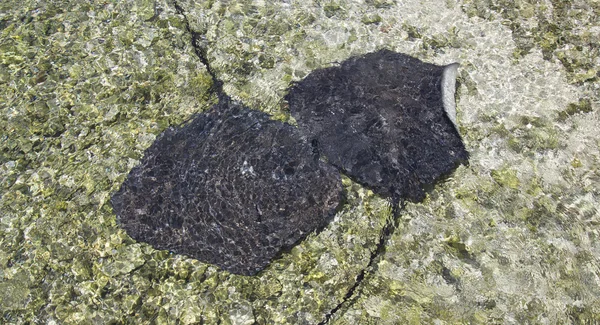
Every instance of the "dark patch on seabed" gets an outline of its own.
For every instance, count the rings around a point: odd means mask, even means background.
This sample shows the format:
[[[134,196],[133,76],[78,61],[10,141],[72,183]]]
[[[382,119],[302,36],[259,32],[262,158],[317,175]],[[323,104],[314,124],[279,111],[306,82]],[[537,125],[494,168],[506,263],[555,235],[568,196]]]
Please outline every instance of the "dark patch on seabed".
[[[338,205],[342,188],[340,176],[333,166],[324,163],[314,156],[310,144],[305,141],[296,127],[270,119],[267,114],[249,109],[224,99],[180,129],[169,128],[147,149],[140,164],[133,169],[120,189],[111,199],[120,224],[132,238],[152,244],[155,248],[169,250],[210,263],[236,274],[253,275],[264,268],[284,248],[290,247],[311,232],[324,227]]]
[[[301,128],[311,141],[318,143],[319,149],[327,158],[329,162],[360,183],[365,185],[378,194],[395,198],[405,198],[420,202],[424,197],[423,187],[432,184],[441,176],[453,171],[457,163],[468,160],[468,154],[456,129],[444,107],[444,75],[457,68],[453,65],[445,67],[426,63],[406,55],[386,50],[376,52],[346,60],[340,66],[315,71],[293,86],[286,97],[292,114]]]
[[[120,189],[111,199],[118,221],[131,237],[160,249],[166,249],[211,263],[236,274],[253,275],[265,268],[281,251],[293,246],[308,234],[324,227],[340,203],[341,195],[340,171],[377,193],[391,199],[393,216],[382,229],[377,247],[373,250],[367,267],[361,271],[343,299],[325,315],[321,324],[327,324],[338,311],[354,301],[361,283],[376,267],[386,248],[385,244],[394,231],[405,200],[422,201],[426,189],[461,163],[467,163],[468,155],[456,127],[454,93],[457,64],[441,66],[426,63],[406,55],[384,50],[349,59],[334,67],[314,71],[303,80],[292,85],[286,97],[292,114],[298,122],[299,128],[271,119],[266,114],[252,110],[230,100],[209,63],[201,35],[191,30],[183,8],[174,1],[177,12],[184,16],[196,53],[214,80],[213,91],[219,95],[219,103],[181,127],[168,129],[147,149],[140,164],[132,170]]]

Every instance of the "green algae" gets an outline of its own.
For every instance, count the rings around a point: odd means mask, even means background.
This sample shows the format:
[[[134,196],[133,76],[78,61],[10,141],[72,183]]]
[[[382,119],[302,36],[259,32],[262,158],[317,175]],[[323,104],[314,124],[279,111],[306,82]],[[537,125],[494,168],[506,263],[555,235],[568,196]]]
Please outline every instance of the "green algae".
[[[589,113],[592,111],[592,107],[590,99],[581,99],[576,103],[570,103],[565,110],[559,112],[558,117],[560,121],[564,121],[570,117],[577,114]]]
[[[499,184],[506,187],[514,189],[518,189],[520,186],[519,178],[517,176],[517,171],[506,167],[498,170],[492,170],[491,175],[494,180]]]
[[[528,54],[535,47],[540,48],[545,59],[549,60],[556,58],[561,62],[569,73],[570,82],[583,83],[597,81],[598,73],[597,65],[593,63],[600,55],[600,49],[592,43],[597,41],[598,36],[591,31],[600,12],[600,6],[597,2],[579,1],[558,1],[542,2],[526,0],[522,1],[497,1],[493,2],[476,0],[465,1],[464,11],[471,15],[476,15],[485,19],[492,18],[491,12],[496,12],[507,20],[506,24],[512,31],[517,47],[514,54],[516,58],[520,58]]]

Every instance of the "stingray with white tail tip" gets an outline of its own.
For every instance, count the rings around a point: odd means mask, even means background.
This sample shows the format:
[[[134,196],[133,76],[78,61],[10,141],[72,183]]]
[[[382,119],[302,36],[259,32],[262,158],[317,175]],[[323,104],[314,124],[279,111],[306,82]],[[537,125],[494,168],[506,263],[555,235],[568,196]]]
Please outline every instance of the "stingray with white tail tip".
[[[310,233],[324,227],[340,202],[341,184],[339,170],[377,193],[391,198],[395,205],[405,199],[420,201],[424,196],[424,189],[468,159],[468,154],[457,131],[454,95],[457,64],[442,66],[425,63],[403,54],[383,50],[346,60],[338,66],[315,71],[289,89],[286,99],[300,128],[268,118],[266,114],[254,111],[232,102],[223,93],[219,103],[181,127],[168,129],[147,149],[140,164],[133,169],[119,190],[111,199],[119,224],[136,240],[214,264],[236,274],[252,275],[263,269],[284,249],[290,247]]]
[[[407,55],[384,50],[360,56],[348,59],[337,66],[315,71],[291,87],[286,97],[292,114],[305,134],[330,163],[339,168],[342,172],[381,195],[393,197],[396,201],[406,198],[417,202],[424,198],[423,187],[433,184],[439,177],[449,173],[460,163],[468,161],[468,155],[456,127],[455,88],[458,63],[445,66],[430,65]]]

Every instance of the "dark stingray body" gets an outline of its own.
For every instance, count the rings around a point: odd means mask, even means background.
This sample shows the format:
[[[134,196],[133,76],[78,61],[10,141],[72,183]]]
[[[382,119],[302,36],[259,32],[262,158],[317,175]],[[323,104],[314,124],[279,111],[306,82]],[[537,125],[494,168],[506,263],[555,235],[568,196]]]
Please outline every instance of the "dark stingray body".
[[[445,110],[442,89],[442,81],[446,67],[429,64],[403,54],[383,50],[346,60],[338,66],[315,71],[292,87],[286,97],[292,114],[303,131],[329,162],[357,181],[367,186],[377,193],[397,199],[406,198],[417,202],[424,198],[423,187],[432,183],[441,176],[450,172],[460,163],[468,161],[468,154],[454,125]],[[451,78],[452,108],[454,104],[454,78]]]
[[[217,265],[233,273],[251,275],[264,268],[283,248],[290,247],[309,233],[326,225],[339,203],[341,190],[341,178],[335,168],[320,161],[296,127],[269,119],[266,114],[248,109],[225,100],[180,128],[169,128],[147,149],[141,163],[133,169],[120,189],[111,199],[119,223],[134,240],[146,242],[159,249],[164,249],[190,256],[202,261]]]

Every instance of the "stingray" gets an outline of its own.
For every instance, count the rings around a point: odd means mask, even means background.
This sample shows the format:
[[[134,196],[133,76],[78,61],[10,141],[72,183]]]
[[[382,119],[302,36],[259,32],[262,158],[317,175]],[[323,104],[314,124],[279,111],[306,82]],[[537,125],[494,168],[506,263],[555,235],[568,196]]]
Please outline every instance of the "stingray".
[[[381,195],[391,197],[397,202],[403,200],[421,201],[425,195],[424,189],[455,169],[457,165],[468,161],[468,154],[456,127],[455,92],[455,83],[458,64],[440,66],[423,62],[410,56],[386,50],[348,59],[337,66],[314,71],[291,87],[286,97],[292,115],[307,138],[328,161],[350,177]]]
[[[406,55],[383,50],[346,60],[338,66],[314,71],[304,79],[292,85],[285,98],[299,127],[273,120],[267,115],[233,102],[219,90],[220,102],[182,127],[170,127],[146,150],[140,164],[132,169],[119,190],[111,199],[118,222],[134,240],[150,243],[154,247],[189,256],[237,274],[253,275],[266,267],[278,254],[327,224],[340,203],[342,190],[339,170],[380,195],[391,197],[395,207],[406,199],[420,202],[424,197],[424,189],[469,159],[456,127],[454,95],[457,64],[441,66],[426,63]]]
[[[155,248],[186,255],[218,266],[235,274],[252,275],[261,270],[284,249],[291,247],[308,234],[325,226],[339,204],[342,186],[339,172],[333,167],[319,160],[312,147],[294,126],[270,119],[267,114],[251,110],[228,100],[221,100],[219,104],[197,116],[189,123],[179,128],[169,128],[146,150],[140,164],[132,169],[124,183],[111,199],[119,223],[133,239],[151,244]]]

